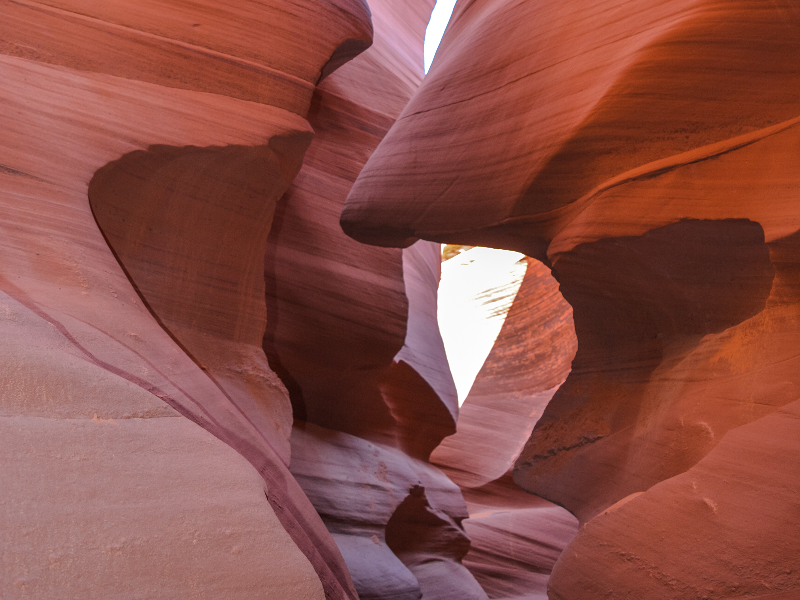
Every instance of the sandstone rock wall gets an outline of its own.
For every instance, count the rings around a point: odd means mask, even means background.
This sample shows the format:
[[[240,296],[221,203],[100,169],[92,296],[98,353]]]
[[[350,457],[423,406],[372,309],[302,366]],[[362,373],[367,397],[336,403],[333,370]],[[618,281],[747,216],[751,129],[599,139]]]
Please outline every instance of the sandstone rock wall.
[[[421,241],[407,249],[377,248],[356,242],[342,233],[338,216],[353,182],[422,79],[422,37],[433,2],[373,2],[371,6],[375,31],[375,45],[320,84],[313,98],[309,119],[315,134],[300,172],[277,209],[266,252],[265,266],[267,315],[264,349],[271,365],[288,387],[296,420],[292,440],[292,472],[303,487],[342,551],[360,598],[483,598],[487,597],[461,562],[470,545],[461,523],[468,513],[459,488],[426,460],[443,437],[454,433],[458,409],[455,391],[436,322],[436,298],[441,258],[439,244]]]
[[[742,1],[602,2],[580,7],[552,2],[522,3],[488,0],[459,3],[431,73],[359,176],[342,214],[343,228],[359,240],[384,245],[405,245],[418,238],[457,244],[483,244],[523,251],[549,265],[573,311],[579,347],[569,377],[548,405],[515,467],[515,482],[567,508],[588,525],[560,561],[550,589],[554,597],[727,597],[731,595],[796,593],[800,579],[777,558],[767,569],[756,546],[771,544],[795,555],[790,531],[767,527],[750,544],[746,526],[738,529],[732,522],[760,505],[745,491],[756,485],[770,511],[794,522],[795,459],[787,411],[798,396],[796,271],[798,140],[800,105],[800,15],[794,2],[761,3]],[[702,516],[691,507],[697,492],[685,484],[689,479],[726,492],[704,496],[715,506],[691,543],[683,539]],[[700,559],[707,538],[726,558],[722,561]],[[745,440],[750,451],[732,460],[733,447]],[[596,516],[626,497],[629,502],[608,515]],[[778,440],[765,435],[773,422]]]
[[[333,0],[208,2],[0,1],[0,481],[0,596],[11,598],[207,597],[469,599],[550,598],[791,598],[800,592],[797,497],[800,297],[800,11],[793,0],[681,0],[583,3],[461,0],[431,71],[422,82],[421,37],[433,0]],[[529,255],[528,273],[461,415],[435,323],[440,242],[510,248]]]
[[[431,456],[432,462],[443,466],[452,480],[464,488],[478,488],[502,477],[512,468],[524,445],[553,395],[569,374],[571,361],[577,351],[571,308],[562,297],[557,283],[546,266],[534,259],[524,259],[527,264],[523,281],[513,300],[499,334],[468,395],[460,409],[456,434],[444,439]],[[496,301],[489,295],[487,302]]]
[[[565,509],[524,491],[513,482],[510,471],[546,406],[568,374],[576,346],[571,309],[562,297],[549,269],[537,260],[522,258],[525,274],[493,346],[460,410],[456,434],[445,439],[433,452],[431,460],[462,488],[470,517],[463,524],[471,540],[470,552],[462,560],[491,598],[545,598],[548,580],[556,560],[577,533],[577,519]],[[475,300],[491,306],[508,290],[501,288],[482,291]]]
[[[337,547],[288,469],[291,407],[283,386],[269,369],[260,348],[264,325],[263,253],[275,205],[297,172],[313,132],[306,118],[316,83],[371,43],[372,25],[364,2],[241,2],[227,7],[208,2],[177,6],[173,3],[3,2],[0,21],[1,121],[0,156],[0,286],[3,295],[2,428],[3,505],[1,516],[0,596],[11,598],[145,596],[162,598],[211,597],[250,598],[256,589],[271,597],[356,598],[356,593]]]

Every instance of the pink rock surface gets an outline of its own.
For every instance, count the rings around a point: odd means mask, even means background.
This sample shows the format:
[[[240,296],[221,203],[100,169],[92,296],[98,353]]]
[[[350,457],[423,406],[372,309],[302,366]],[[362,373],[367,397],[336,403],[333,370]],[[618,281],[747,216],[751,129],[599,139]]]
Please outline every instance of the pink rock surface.
[[[131,80],[153,83],[167,87],[212,93],[284,108],[305,116],[317,81],[370,45],[371,35],[369,10],[364,0],[335,0],[326,3],[312,2],[287,3],[280,0],[261,2],[247,0],[223,5],[207,0],[181,5],[164,0],[99,4],[86,0],[4,1],[1,29],[2,54],[65,67],[82,72],[103,73]]]
[[[548,491],[585,520],[623,497],[688,469],[712,448],[729,428],[759,418],[792,399],[795,387],[794,351],[788,337],[796,330],[793,293],[786,297],[788,270],[773,263],[760,226],[752,221],[685,221],[633,238],[616,238],[583,246],[553,264],[556,271],[565,274],[562,290],[574,308],[579,347],[570,377],[551,403],[519,461],[518,482],[540,480],[534,487]],[[573,491],[561,494],[562,482],[572,476],[582,477],[593,490],[591,496],[566,483]],[[621,265],[601,280],[589,273],[598,259]],[[615,365],[626,366],[611,380],[606,373]]]
[[[354,179],[422,78],[422,35],[432,4],[388,4],[377,2],[372,5],[376,31],[375,44],[370,50],[322,83],[314,97],[310,119],[316,133],[301,170],[278,209],[268,245],[265,266],[268,321],[264,347],[271,364],[289,388],[296,418],[380,442],[413,446],[420,435],[408,421],[422,421],[413,415],[414,404],[391,397],[408,393],[406,380],[428,396],[428,411],[444,412],[443,436],[454,430],[454,416],[442,407],[442,397],[452,396],[452,384],[436,326],[431,350],[415,340],[434,317],[438,271],[417,282],[438,260],[434,244],[422,244],[406,258],[400,250],[382,250],[360,244],[342,234],[338,216]],[[420,305],[409,318],[409,301]],[[422,322],[406,331],[409,319]],[[432,355],[424,360],[415,357],[421,351]],[[426,434],[421,435],[423,446],[431,446]]]
[[[0,479],[0,596],[12,598],[209,597],[475,599],[542,598],[550,571],[550,598],[792,598],[798,596],[798,413],[800,306],[798,180],[800,138],[800,14],[792,0],[603,1],[579,7],[553,1],[461,0],[432,71],[421,85],[421,40],[432,0],[392,2],[352,0],[212,3],[45,1],[3,1],[0,29]],[[501,335],[459,420],[459,408],[436,327],[437,241],[518,249],[535,258]],[[563,556],[577,523],[563,508],[517,490],[507,472],[536,421],[514,471],[514,482],[572,511],[585,525]],[[566,300],[571,305],[579,347],[567,380],[547,403],[575,352]]]
[[[629,170],[763,129],[796,117],[798,80],[796,14],[790,1],[768,6],[747,1],[679,0],[656,3],[640,0],[631,5],[607,0],[582,11],[554,3],[518,3],[505,0],[487,0],[458,4],[430,74],[357,181],[342,217],[346,230],[356,237],[382,244],[404,244],[416,237],[464,243],[491,245],[500,241],[531,256],[543,257],[549,241],[594,199],[599,188]],[[435,157],[447,157],[452,166],[444,173]],[[486,160],[486,148],[492,148],[492,160]]]
[[[288,469],[291,410],[285,391],[267,367],[260,345],[264,327],[263,256],[273,208],[298,170],[312,131],[305,118],[316,83],[369,44],[372,28],[365,3],[344,1],[325,4],[272,2],[175,6],[171,3],[5,2],[2,9],[0,145],[2,288],[4,307],[2,450],[5,482],[0,520],[4,551],[0,571],[3,598],[154,596],[252,597],[253,591],[275,597],[352,598],[357,596],[337,547]],[[93,207],[107,236],[105,240],[90,209],[86,190],[92,180]]]
[[[252,587],[273,580],[263,570],[243,578],[223,546],[211,542],[226,528],[244,527],[245,507],[260,505],[261,520],[274,523],[276,516],[263,494],[265,489],[276,498],[298,499],[287,521],[316,518],[274,449],[162,329],[142,303],[105,242],[90,211],[86,187],[94,172],[112,159],[151,142],[205,145],[212,143],[256,144],[263,139],[265,120],[278,132],[307,131],[303,120],[282,110],[214,96],[196,97],[190,93],[101,75],[80,74],[7,56],[1,60],[4,74],[3,104],[12,109],[3,113],[3,262],[2,287],[7,307],[5,323],[27,325],[6,337],[5,349],[15,360],[5,362],[3,421],[14,433],[4,437],[4,464],[15,464],[14,485],[5,489],[15,509],[3,511],[4,547],[15,549],[4,555],[3,579],[18,598],[74,592],[84,597],[104,597],[124,579],[127,586],[151,588],[185,568],[185,577],[172,583],[178,598],[194,585],[214,587],[204,572],[189,566],[196,551],[229,566],[221,575],[233,597],[247,595]],[[161,493],[168,499],[184,494],[193,501],[173,504],[164,499],[161,519],[178,519],[183,510],[199,511],[222,490],[196,500],[189,490],[204,486],[205,475],[193,469],[186,473],[183,485],[169,465],[171,455],[186,467],[207,461],[230,462],[230,488],[223,497],[240,494],[236,511],[228,514],[225,527],[204,520],[178,530],[167,545],[157,527],[143,529],[142,520],[152,520],[145,506]],[[311,596],[322,597],[323,589],[312,565],[286,537],[274,544],[259,534],[242,551],[253,560],[268,548],[268,555],[293,557],[273,582],[280,588],[309,584]],[[110,545],[121,539],[136,540],[136,552],[110,577],[102,562],[89,561],[78,549]],[[31,527],[48,530],[39,543],[77,557],[61,563],[64,571],[40,567],[45,557],[26,538]],[[135,557],[181,556],[173,571],[149,572]],[[324,535],[321,523],[306,534],[297,525],[292,533],[305,535],[307,549],[325,546],[307,536]],[[138,113],[145,123],[162,122],[159,132],[140,131],[140,124],[118,116]],[[59,500],[65,493],[76,500],[71,517],[60,519]],[[254,467],[184,417],[199,423],[244,454]],[[190,530],[209,541],[189,552],[184,537]],[[124,479],[130,487],[123,506],[113,491]],[[121,433],[93,439],[90,432],[101,425]],[[164,461],[162,470],[132,469],[139,462]],[[325,573],[324,549],[311,560]],[[106,524],[99,528],[77,526],[92,519]],[[84,482],[80,473],[96,464],[91,478]],[[120,469],[107,462],[106,456],[120,456]],[[97,502],[78,502],[94,489]],[[190,124],[203,117],[207,125],[199,131]],[[199,438],[206,446],[188,459]],[[170,443],[157,441],[160,435],[171,435]],[[252,476],[262,480],[256,494]],[[216,120],[220,114],[230,115],[227,123]],[[46,437],[49,451],[36,441]],[[86,491],[64,487],[86,485]],[[67,96],[75,105],[63,106]]]
[[[361,598],[487,598],[483,591],[461,562],[469,547],[469,540],[460,523],[468,514],[460,490],[439,470],[422,460],[410,458],[402,450],[298,421],[292,436],[293,450],[292,471],[322,517],[343,553]]]
[[[360,598],[487,598],[461,561],[470,544],[460,522],[467,516],[459,488],[425,461],[435,446],[455,429],[458,402],[436,322],[436,296],[441,258],[439,244],[420,242],[405,250],[368,247],[345,236],[339,224],[339,215],[352,183],[422,78],[422,35],[432,3],[372,3],[376,42],[372,48],[322,82],[313,98],[309,119],[316,133],[301,170],[276,211],[265,258],[267,326],[263,344],[271,365],[287,385],[297,421],[293,435],[291,470],[319,512],[343,554]]]
[[[525,492],[513,483],[509,474],[481,487],[464,490],[470,517],[463,523],[471,541],[470,551],[464,559],[464,564],[474,575],[490,598],[519,598],[542,600],[547,597],[547,584],[554,565],[564,549],[578,532],[578,520],[566,510],[543,499]]]

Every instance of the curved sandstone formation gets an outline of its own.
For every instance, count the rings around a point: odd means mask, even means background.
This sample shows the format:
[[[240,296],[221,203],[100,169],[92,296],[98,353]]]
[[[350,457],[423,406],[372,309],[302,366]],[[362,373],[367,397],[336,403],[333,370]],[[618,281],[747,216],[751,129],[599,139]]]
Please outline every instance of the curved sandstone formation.
[[[292,471],[327,525],[343,554],[361,599],[380,598],[416,599],[423,598],[447,598],[486,599],[486,595],[461,562],[471,545],[461,523],[468,515],[460,490],[440,471],[423,460],[409,458],[402,450],[299,421],[293,432],[293,454]]]
[[[0,391],[0,598],[186,597],[435,600],[637,598],[791,598],[800,591],[797,557],[800,363],[796,348],[800,325],[800,13],[794,0],[601,0],[592,4],[460,0],[432,70],[422,81],[422,34],[434,0],[269,0],[99,3],[82,0],[0,1]],[[528,254],[526,277],[461,412],[435,320],[440,242],[508,248]]]
[[[800,587],[795,570],[765,567],[729,523],[754,505],[744,495],[748,471],[762,464],[763,508],[773,514],[792,515],[793,474],[768,466],[771,444],[788,444],[785,465],[791,465],[790,429],[782,429],[777,443],[766,434],[769,422],[798,397],[797,235],[800,228],[797,198],[800,129],[800,16],[794,3],[702,0],[621,3],[609,0],[581,9],[553,2],[521,3],[481,0],[459,4],[429,76],[363,170],[343,210],[342,225],[354,238],[381,245],[406,245],[419,238],[457,244],[482,244],[518,250],[548,263],[574,313],[578,350],[570,375],[548,405],[515,467],[514,480],[588,521],[627,496],[632,501],[587,529],[554,577],[552,592],[560,598],[636,597],[725,597],[740,590],[713,584],[706,590],[690,577],[721,581],[730,573],[718,562],[703,560],[680,540],[700,517],[685,501],[660,505],[657,520],[683,524],[666,529],[652,555],[643,551],[652,541],[637,519],[667,493],[690,500],[680,478],[713,459],[720,480],[727,480],[730,515],[703,523],[704,535],[714,539],[736,570],[759,572],[763,586],[743,577],[742,594],[788,593]],[[613,553],[620,557],[642,557],[642,566],[664,564],[685,589],[663,587],[657,575],[616,586],[626,573]],[[726,432],[748,431],[750,451],[742,463],[726,461]],[[759,542],[792,552],[789,529],[773,528],[760,533]],[[605,573],[593,586],[576,571]]]
[[[291,408],[285,390],[269,369],[260,347],[264,324],[263,254],[274,206],[296,174],[313,132],[305,119],[316,83],[370,44],[372,28],[366,4],[358,0],[323,3],[239,2],[227,7],[207,2],[178,6],[168,2],[97,4],[77,1],[4,3],[2,10],[0,148],[3,329],[2,446],[4,477],[2,524],[1,596],[19,598],[61,597],[102,598],[121,594],[181,598],[194,594],[248,599],[256,590],[271,597],[353,598],[357,596],[338,549],[288,469]]]
[[[431,457],[433,463],[441,466],[454,482],[465,488],[478,488],[502,477],[512,468],[531,432],[555,392],[567,376],[576,347],[571,308],[565,301],[548,268],[535,259],[526,259],[525,276],[513,300],[499,334],[468,395],[460,409],[456,434],[447,438],[436,448]],[[487,302],[497,302],[492,292],[486,292]]]
[[[398,404],[387,390],[393,386],[401,394],[405,378],[413,378],[429,399],[433,411],[453,389],[438,335],[433,337],[432,357],[422,369],[415,355],[415,332],[426,327],[406,323],[423,317],[425,309],[435,318],[435,295],[424,300],[420,295],[435,289],[438,282],[438,246],[426,243],[406,253],[364,246],[343,235],[337,218],[354,179],[420,81],[422,33],[431,7],[409,3],[403,10],[376,2],[372,7],[376,30],[375,47],[322,83],[313,99],[310,119],[316,134],[301,170],[278,209],[266,252],[265,268],[268,323],[263,345],[271,364],[289,388],[296,419],[378,441],[408,445],[417,433],[407,427],[401,434],[397,424],[407,418],[399,413],[412,407]],[[392,42],[402,33],[401,37],[417,43],[407,48]],[[437,269],[428,275],[429,281],[413,283],[429,269]],[[409,303],[422,303],[419,310],[409,311]],[[454,417],[448,413],[449,425],[448,434],[454,427]],[[431,363],[432,370],[418,374]],[[380,87],[392,93],[377,93]]]
[[[277,107],[305,116],[317,82],[370,45],[372,31],[369,8],[364,0],[308,1],[288,4],[280,0],[257,1],[247,0],[222,5],[206,0],[180,5],[164,0],[99,4],[86,0],[21,0],[4,3],[1,28],[2,54],[46,64],[63,66],[75,71],[108,74],[128,80],[152,83],[169,88],[205,92]]]
[[[471,539],[471,549],[463,561],[491,598],[545,598],[547,582],[556,559],[577,533],[577,520],[569,512],[539,497],[526,493],[513,482],[509,472],[548,402],[568,374],[576,346],[570,308],[562,296],[548,268],[535,259],[522,259],[526,271],[493,347],[460,410],[456,434],[445,439],[432,454],[431,460],[463,489],[469,515],[463,526]],[[486,290],[480,296],[488,304],[495,304],[505,289]]]
[[[250,560],[263,559],[263,550],[276,557],[294,555],[277,577],[260,570],[244,578],[219,542],[227,531],[247,530],[245,519],[255,506],[267,521],[277,518],[263,491],[299,507],[283,525],[299,518],[310,525],[292,531],[321,571],[331,573],[325,559],[322,523],[315,534],[313,510],[289,476],[277,451],[152,318],[107,246],[90,212],[86,186],[97,168],[134,147],[156,142],[170,144],[259,143],[261,123],[272,121],[279,132],[307,132],[302,120],[281,110],[212,97],[196,98],[189,93],[97,75],[83,75],[14,58],[3,58],[5,105],[19,108],[4,114],[4,196],[2,289],[6,300],[6,324],[29,323],[15,335],[4,336],[16,361],[4,361],[3,421],[15,432],[3,437],[4,465],[20,465],[12,478],[16,484],[5,489],[4,547],[15,549],[3,557],[4,595],[59,595],[70,589],[84,598],[103,597],[122,580],[146,590],[172,580],[173,597],[182,597],[192,585],[212,589],[216,580],[234,596],[245,597],[253,585],[285,587],[311,583],[312,596],[323,597],[323,586],[311,565],[287,538],[261,537],[260,546],[235,544]],[[185,510],[198,511],[207,503],[232,503],[238,496],[239,513],[228,513],[226,522],[180,520]],[[120,546],[119,574],[110,577],[108,563],[83,557],[86,548]],[[216,472],[231,473],[215,482],[216,495],[198,497],[189,491],[208,485],[202,462],[221,463]],[[211,580],[206,570],[190,567],[201,556],[230,566]],[[158,135],[138,133],[138,123],[118,116],[132,114],[163,125]],[[184,525],[159,525],[146,506],[163,495],[159,519]],[[241,452],[235,453],[185,419],[197,422]],[[76,499],[67,518],[59,517],[65,492]],[[205,129],[188,135],[186,125],[199,117],[207,119]],[[219,123],[218,114],[235,114],[243,129]],[[39,545],[61,559],[59,568],[50,569]],[[30,546],[31,527],[44,527],[48,536]],[[150,561],[174,564],[174,571],[146,569]],[[67,96],[81,107],[80,119],[62,101]],[[111,492],[124,481],[130,486],[122,497]],[[336,596],[337,582],[333,575],[325,586]],[[160,468],[139,469],[140,461]],[[81,501],[82,493],[96,502]],[[46,93],[37,85],[46,80]],[[143,519],[154,525],[143,529]]]
[[[721,598],[744,597],[768,600],[786,600],[798,594],[797,556],[800,552],[800,542],[794,533],[800,524],[800,472],[795,467],[800,456],[800,403],[794,402],[761,419],[729,431],[718,445],[692,469],[621,501],[584,526],[572,546],[558,560],[550,585],[550,598],[609,597],[607,590],[613,590],[613,598],[632,594],[670,598]],[[676,544],[670,552],[663,552],[663,541]]]
[[[357,181],[341,219],[345,229],[359,239],[402,246],[417,237],[487,245],[501,241],[533,257],[544,257],[547,245],[576,215],[595,203],[598,191],[624,174],[648,164],[661,169],[669,165],[655,162],[696,150],[693,161],[714,152],[712,145],[735,146],[738,136],[768,134],[771,128],[797,117],[798,81],[796,11],[789,0],[767,6],[747,1],[679,0],[655,3],[643,0],[628,4],[606,0],[582,11],[549,3],[518,3],[507,0],[487,0],[459,3],[430,74]],[[694,215],[676,215],[672,205],[656,219],[663,224]],[[445,173],[434,157],[452,159],[459,158]],[[653,227],[649,220],[639,226],[639,234]],[[494,148],[491,161],[486,159],[485,148]]]
[[[485,486],[463,490],[470,516],[463,524],[471,540],[471,547],[463,562],[491,598],[524,598],[528,600],[544,600],[547,596],[547,585],[556,561],[578,532],[578,520],[566,510],[519,488],[508,474]]]

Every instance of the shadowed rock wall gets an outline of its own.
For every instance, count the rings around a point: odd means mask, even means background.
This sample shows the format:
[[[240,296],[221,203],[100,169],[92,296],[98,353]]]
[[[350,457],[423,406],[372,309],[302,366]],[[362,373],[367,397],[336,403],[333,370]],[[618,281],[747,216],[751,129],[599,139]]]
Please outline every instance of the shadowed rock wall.
[[[470,544],[461,523],[468,514],[459,488],[426,460],[443,437],[454,433],[458,406],[436,320],[436,299],[441,259],[439,243],[420,242],[405,250],[367,246],[344,235],[339,224],[339,214],[353,182],[422,79],[422,37],[433,2],[372,2],[375,45],[320,84],[312,100],[309,118],[316,133],[301,170],[277,209],[265,256],[267,326],[263,344],[271,366],[287,385],[296,421],[292,439],[292,471],[323,519],[344,556],[360,598],[487,598],[461,561]]]
[[[16,485],[4,497],[2,595],[107,597],[110,589],[184,598],[190,589],[210,596],[357,597],[341,549],[363,597],[397,591],[408,596],[486,598],[461,561],[470,544],[461,524],[467,513],[459,489],[426,460],[433,448],[455,429],[458,405],[435,319],[440,256],[438,244],[423,242],[406,251],[369,248],[344,236],[339,227],[340,208],[360,169],[421,81],[422,37],[432,2],[374,3],[372,14],[362,0],[288,3],[277,1],[230,4],[153,2],[98,5],[78,1],[4,3],[0,32],[4,134],[0,170],[3,183],[3,286],[7,299],[3,401],[3,471]],[[384,512],[346,502],[349,482],[360,472],[365,448],[382,487],[374,496]],[[293,416],[298,418],[293,468],[320,514],[288,471]],[[339,473],[321,472],[315,453],[338,457]],[[374,27],[378,33],[374,47],[344,72],[333,72],[371,45]],[[403,533],[423,522],[424,539]],[[346,451],[336,454],[329,434],[335,434]],[[64,507],[57,506],[57,489],[67,489]],[[395,526],[388,546],[384,530],[391,519]],[[49,562],[39,556],[42,545],[52,550]],[[340,497],[335,511],[320,501]]]
[[[687,0],[575,3],[479,0],[459,2],[432,71],[422,84],[420,47],[431,1],[366,3],[360,0],[213,3],[44,1],[3,2],[0,23],[0,430],[0,544],[0,595],[4,598],[212,597],[468,599],[544,596],[558,599],[788,597],[798,594],[798,424],[800,264],[800,11],[792,0]],[[507,323],[468,401],[456,436],[459,410],[435,322],[438,242],[491,245],[522,251],[532,259]],[[568,509],[586,524],[564,554],[557,557],[577,524],[563,509],[520,491],[516,484]],[[556,391],[574,351],[565,299],[571,306],[579,345],[567,381]]]

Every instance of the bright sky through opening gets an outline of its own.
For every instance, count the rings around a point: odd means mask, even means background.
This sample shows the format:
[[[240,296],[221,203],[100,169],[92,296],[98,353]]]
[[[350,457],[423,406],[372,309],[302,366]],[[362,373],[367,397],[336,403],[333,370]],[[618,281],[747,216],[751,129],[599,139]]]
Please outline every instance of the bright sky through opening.
[[[455,4],[457,0],[438,0],[432,12],[430,20],[426,30],[424,45],[424,70],[427,74],[435,54],[450,18]]]
[[[526,264],[519,253],[485,248],[474,248],[442,264],[442,277],[439,289],[439,325],[450,367],[457,389],[459,406],[463,403],[501,328],[526,271]],[[426,32],[424,44],[424,69],[427,74],[453,11],[456,0],[438,0],[432,12]]]
[[[476,247],[442,263],[441,280],[438,292],[438,322],[450,368],[457,390],[459,407],[464,402],[501,329],[526,272],[527,264],[522,254],[510,251]]]

